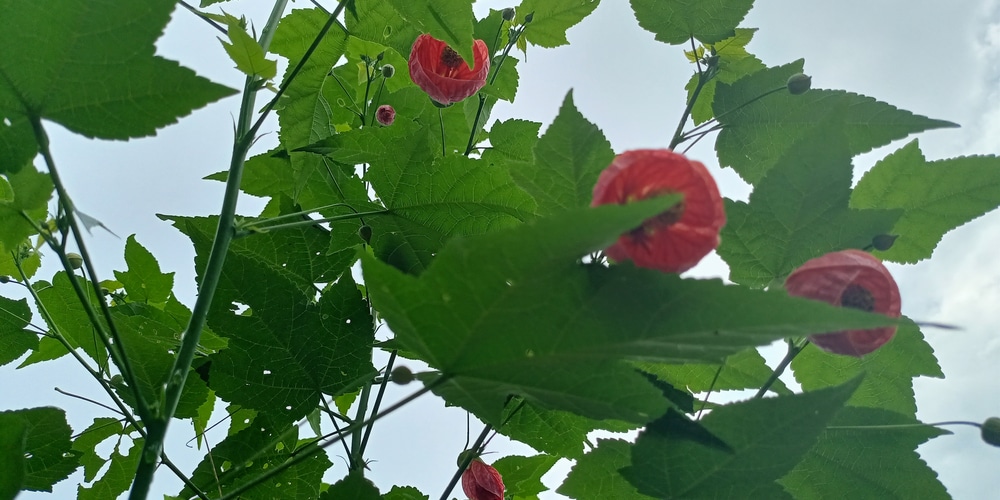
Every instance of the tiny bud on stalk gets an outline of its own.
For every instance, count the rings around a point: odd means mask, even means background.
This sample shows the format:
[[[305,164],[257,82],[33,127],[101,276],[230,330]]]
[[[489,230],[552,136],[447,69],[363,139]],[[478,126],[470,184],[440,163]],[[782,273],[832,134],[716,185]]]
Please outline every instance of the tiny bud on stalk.
[[[392,371],[390,376],[392,381],[393,382],[400,385],[406,385],[414,380],[414,376],[412,372],[408,367],[404,366],[396,366]]]
[[[369,225],[364,225],[359,228],[358,233],[359,237],[366,243],[370,243],[370,240],[372,236],[372,229]]]
[[[801,73],[797,73],[789,77],[786,83],[786,86],[789,92],[793,95],[800,95],[811,89],[811,77]]]
[[[1000,447],[1000,418],[996,417],[990,417],[981,425],[981,434],[983,441],[991,445]]]
[[[388,79],[393,77],[395,73],[395,68],[391,64],[387,64],[382,66],[381,71],[383,77]]]
[[[512,21],[515,17],[515,9],[509,7],[502,10],[502,16],[503,20],[508,21]]]
[[[80,269],[83,265],[83,259],[81,255],[73,252],[66,253],[66,257],[72,269]]]

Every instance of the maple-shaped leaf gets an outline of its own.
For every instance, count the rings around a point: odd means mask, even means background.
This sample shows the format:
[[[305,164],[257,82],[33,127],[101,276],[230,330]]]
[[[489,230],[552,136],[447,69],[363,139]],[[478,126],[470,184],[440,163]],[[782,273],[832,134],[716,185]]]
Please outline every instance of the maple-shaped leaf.
[[[748,13],[753,4],[753,0],[631,0],[631,5],[640,26],[656,35],[656,40],[671,44],[687,43],[692,37],[705,44],[712,44],[732,36],[735,29]]]
[[[26,352],[37,348],[39,344],[39,336],[35,333],[25,329],[31,320],[32,315],[26,299],[14,300],[4,297],[0,297],[0,367],[19,358]]]
[[[436,389],[452,404],[460,404],[488,422],[499,424],[502,407],[511,393],[543,408],[570,411],[586,417],[643,423],[667,407],[661,393],[622,359],[674,362],[715,362],[746,347],[765,344],[782,337],[837,330],[851,323],[892,323],[887,318],[775,293],[724,285],[720,280],[689,280],[624,264],[610,268],[578,262],[580,257],[614,242],[619,235],[678,200],[668,195],[648,202],[576,210],[503,231],[474,238],[452,238],[420,277],[405,275],[370,256],[362,257],[368,291],[402,347],[441,371],[449,379]]]
[[[826,253],[847,248],[865,248],[875,236],[889,231],[900,215],[900,210],[856,210],[848,207],[852,169],[849,151],[842,135],[833,134],[825,136],[812,135],[789,148],[778,160],[767,176],[758,182],[747,203],[738,201],[726,200],[727,224],[720,233],[722,241],[717,253],[730,265],[730,280],[752,287],[763,287],[776,280],[781,280],[796,267],[808,260]]]
[[[957,127],[955,123],[932,119],[903,110],[870,97],[839,90],[816,89],[820,82],[813,82],[814,88],[800,95],[793,95],[785,90],[786,82],[791,75],[803,72],[804,60],[799,60],[789,64],[755,72],[731,84],[717,84],[713,105],[714,115],[723,127],[717,139],[716,148],[721,166],[731,166],[747,183],[756,184],[797,143],[809,136],[842,136],[846,138],[847,150],[852,157],[913,133],[944,127]]]
[[[567,30],[580,22],[598,7],[600,0],[522,0],[521,4],[516,7],[515,23],[524,23],[528,15],[532,15],[532,20],[527,25],[521,39],[534,45],[550,48],[561,46],[569,43],[566,34]]]
[[[16,449],[16,460],[12,463],[4,462],[4,469],[11,471],[18,467],[23,467],[23,476],[10,478],[20,482],[18,490],[41,491],[51,492],[53,485],[67,477],[79,467],[80,452],[72,449],[71,432],[64,410],[52,407],[41,407],[0,412],[0,429],[10,430],[0,433],[0,439],[15,446],[3,450]]]
[[[1000,206],[1000,158],[994,155],[961,157],[928,162],[920,150],[918,142],[914,140],[880,161],[860,179],[851,196],[851,207],[866,209],[903,209],[903,214],[890,232],[898,236],[891,248],[876,254],[887,260],[904,263],[914,263],[931,257],[934,249],[946,233]]]
[[[619,500],[649,500],[653,498],[642,494],[620,474],[619,470],[631,465],[631,443],[618,439],[597,439],[597,445],[581,458],[577,460],[563,484],[556,491],[570,498],[584,500],[595,498],[613,498]]]
[[[29,116],[49,119],[85,136],[107,139],[125,139],[153,135],[156,130],[205,105],[236,92],[198,76],[192,71],[155,54],[155,43],[162,33],[177,3],[172,0],[157,0],[123,3],[112,0],[55,0],[43,3],[3,0],[0,4],[0,46],[8,48],[0,62],[0,113],[12,126],[0,128],[0,164],[19,166],[34,155],[35,147],[27,148],[21,143],[26,128],[30,131]]]

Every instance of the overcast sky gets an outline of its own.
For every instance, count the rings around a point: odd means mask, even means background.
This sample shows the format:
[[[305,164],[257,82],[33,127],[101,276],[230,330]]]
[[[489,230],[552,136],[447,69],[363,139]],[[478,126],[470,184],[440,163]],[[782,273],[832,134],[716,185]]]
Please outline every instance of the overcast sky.
[[[973,154],[997,154],[1000,146],[1000,0],[957,0],[950,2],[914,2],[902,0],[819,2],[771,0],[758,4],[741,26],[760,28],[748,49],[771,67],[804,57],[815,88],[844,89],[874,97],[912,112],[961,124],[963,128],[932,131],[917,136],[928,160]],[[90,142],[49,124],[56,161],[78,207],[124,237],[132,233],[158,257],[163,270],[176,272],[175,291],[188,306],[194,303],[193,250],[190,241],[154,214],[205,215],[219,212],[223,184],[199,179],[226,168],[239,99],[232,97],[198,111],[150,139],[121,142]],[[516,104],[499,103],[494,109],[494,118],[518,117],[550,124],[566,92],[572,88],[577,108],[603,130],[616,151],[666,146],[684,106],[684,86],[692,71],[680,48],[659,43],[637,25],[625,0],[605,0],[595,13],[569,32],[570,46],[548,50],[530,46],[527,61],[519,64],[520,82]],[[918,416],[924,421],[979,420],[1000,415],[1000,269],[995,256],[1000,244],[1000,213],[991,213],[947,235],[930,260],[911,266],[889,265],[903,292],[903,313],[918,320],[962,325],[964,331],[924,331],[948,378],[916,380]],[[369,454],[375,461],[369,476],[385,491],[393,484],[409,484],[436,498],[454,470],[455,459],[464,442],[465,413],[429,397],[379,423]],[[955,436],[943,436],[920,449],[955,499],[993,498],[1000,489],[1000,450],[983,444],[974,428],[954,427]],[[66,407],[75,432],[81,430],[103,411],[56,394],[53,387],[100,398],[100,391],[68,357],[59,362],[37,365],[12,373],[11,365],[3,368],[2,409],[50,405]],[[216,39],[219,33],[180,8],[158,44],[160,55],[179,61],[215,81],[240,89],[243,83]],[[711,141],[702,141],[688,155],[711,166],[724,196],[745,199],[750,189],[730,170],[718,170]],[[98,231],[90,240],[103,279],[112,278],[112,269],[124,269],[123,241]],[[193,466],[205,451],[186,448],[187,425],[172,425],[167,451],[175,461]],[[727,276],[724,264],[714,254],[690,273],[695,276]],[[905,143],[899,142],[855,159],[856,178],[875,161]],[[259,28],[268,14],[260,5],[225,4],[228,12],[246,12]],[[531,453],[524,447],[494,441],[488,461],[513,453]],[[79,473],[57,485],[57,498],[69,497],[82,477]],[[179,483],[162,470],[155,490],[175,494]],[[238,212],[253,216],[262,206],[260,200],[245,198]],[[344,462],[331,447],[332,475],[344,472]],[[511,5],[502,1],[477,3],[477,12]],[[263,138],[257,150],[267,149],[277,141],[273,133]],[[50,264],[36,278],[49,279],[54,271]],[[629,95],[646,96],[639,103],[621,99]],[[554,472],[548,484],[554,489],[561,481]],[[394,397],[415,389],[409,385]]]

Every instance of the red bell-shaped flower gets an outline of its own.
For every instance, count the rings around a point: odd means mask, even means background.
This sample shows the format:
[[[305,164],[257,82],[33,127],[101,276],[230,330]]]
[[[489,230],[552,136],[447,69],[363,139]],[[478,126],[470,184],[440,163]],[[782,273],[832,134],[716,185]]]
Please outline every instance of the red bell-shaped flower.
[[[486,464],[478,458],[472,460],[462,475],[462,488],[469,500],[503,500],[505,488],[501,476],[497,470],[491,466]]]
[[[823,301],[837,306],[848,307],[879,313],[895,318],[900,317],[901,301],[898,287],[890,273],[878,259],[864,251],[850,249],[831,253],[809,260],[790,274],[786,279],[785,287],[789,295]],[[872,352],[891,340],[896,330],[895,325],[865,330],[850,330],[809,336],[811,342],[828,352],[859,357]]]
[[[720,244],[719,233],[726,221],[723,203],[715,181],[703,164],[667,149],[628,151],[618,155],[600,175],[594,188],[592,206],[607,204],[622,204],[666,194],[681,193],[685,198],[668,211],[646,221],[639,227],[621,236],[617,242],[604,251],[613,260],[630,259],[638,266],[674,273],[687,271]]]
[[[412,47],[408,65],[411,79],[435,101],[446,106],[462,100],[476,93],[485,85],[490,66],[490,60],[488,48],[482,40],[475,40],[473,45],[474,67],[470,67],[461,56],[444,42],[425,33],[417,38]]]

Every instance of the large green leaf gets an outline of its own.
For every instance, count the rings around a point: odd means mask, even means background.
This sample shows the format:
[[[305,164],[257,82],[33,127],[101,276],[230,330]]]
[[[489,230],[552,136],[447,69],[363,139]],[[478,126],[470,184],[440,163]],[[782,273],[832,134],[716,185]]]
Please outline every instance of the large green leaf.
[[[81,303],[65,271],[58,271],[51,282],[39,281],[33,284],[37,291],[37,296],[47,313],[46,321],[50,329],[58,331],[72,348],[80,348],[95,361],[102,364],[106,359],[106,349],[96,329],[91,322],[85,308]],[[57,358],[69,353],[61,342],[53,342],[51,351],[39,349],[32,353],[21,366]],[[97,302],[105,298],[96,296],[90,282],[79,276],[76,277],[91,307],[98,307]],[[39,345],[48,343],[43,341]]]
[[[637,428],[640,425],[606,420],[600,421],[586,418],[566,411],[550,410],[541,409],[529,403],[521,404],[521,399],[516,398],[507,404],[504,415],[504,424],[498,431],[514,440],[528,445],[537,451],[568,458],[577,458],[582,457],[588,434],[597,429],[601,429],[622,432]]]
[[[482,160],[501,165],[516,162],[534,163],[534,148],[539,139],[538,134],[541,124],[526,120],[510,119],[503,121],[498,121],[493,124],[489,132],[491,147],[483,151]],[[534,168],[529,165],[522,168]]]
[[[808,136],[846,136],[848,157],[867,152],[913,133],[931,129],[958,126],[950,122],[920,116],[868,97],[843,91],[814,89],[800,95],[792,95],[783,89],[761,98],[765,93],[784,88],[789,75],[803,72],[803,60],[755,72],[730,85],[720,83],[716,88],[713,104],[714,113],[723,127],[717,139],[716,148],[721,165],[732,167],[745,181],[755,184],[797,143]]]
[[[733,35],[735,29],[753,6],[753,0],[631,0],[631,5],[640,26],[656,35],[656,40],[671,44],[683,44],[694,38],[706,44],[716,43]]]
[[[808,346],[793,361],[791,365],[796,379],[806,391],[840,384],[863,373],[867,374],[864,381],[847,404],[851,405],[886,409],[908,416],[914,416],[917,410],[913,389],[913,378],[919,376],[944,377],[931,347],[924,339],[917,325],[907,322],[900,327],[892,341],[870,354],[858,358],[827,353],[813,346]]]
[[[599,498],[622,500],[648,500],[652,498],[642,494],[620,474],[619,470],[631,464],[631,442],[615,439],[599,439],[596,447],[576,462],[563,484],[556,491],[570,498],[584,500]]]
[[[900,210],[857,210],[848,208],[852,172],[849,151],[841,134],[831,134],[826,136],[812,135],[790,147],[753,191],[748,203],[726,200],[727,224],[721,232],[722,243],[717,252],[730,265],[730,280],[752,287],[761,287],[782,279],[803,262],[826,253],[847,248],[865,248],[875,236],[889,231],[900,215]]]
[[[464,0],[386,0],[399,14],[402,19],[423,33],[427,33],[445,42],[458,53],[468,62],[473,62],[473,23],[474,19],[471,2]]]
[[[905,212],[892,229],[892,233],[899,236],[890,249],[877,254],[888,260],[906,263],[914,263],[930,257],[937,244],[946,233],[1000,206],[1000,158],[993,156],[962,157],[930,162],[925,160],[916,139],[877,163],[857,184],[851,198],[851,206],[857,208],[901,209]]]
[[[134,235],[128,237],[125,247],[125,260],[129,267],[128,272],[115,271],[115,277],[124,287],[130,301],[152,304],[165,304],[172,291],[174,273],[162,273],[158,263],[153,255],[135,240]]]
[[[27,351],[37,349],[39,344],[38,335],[25,329],[31,319],[31,312],[25,298],[16,301],[0,296],[0,367],[19,358]]]
[[[84,482],[92,482],[99,471],[108,460],[97,453],[96,447],[113,436],[117,436],[123,432],[123,422],[111,417],[97,417],[89,427],[77,435],[73,441],[72,449],[80,453],[79,461],[84,468]]]
[[[576,109],[570,91],[565,98],[558,115],[534,147],[534,164],[516,163],[511,165],[510,172],[516,183],[533,196],[538,204],[538,213],[544,216],[590,205],[594,186],[600,173],[610,164],[614,157],[614,152],[602,132]]]
[[[134,439],[126,455],[122,451],[122,442],[117,443],[114,450],[108,461],[108,468],[102,477],[89,487],[77,486],[78,500],[103,500],[117,497],[127,490],[134,480],[136,468],[143,451],[144,439]]]
[[[27,425],[22,419],[12,414],[0,413],[0,462],[3,466],[0,470],[0,498],[9,499],[15,498],[21,489],[24,481],[26,457],[24,448],[26,439]]]
[[[840,411],[860,382],[859,378],[839,386],[802,394],[765,399],[756,399],[717,408],[699,422],[702,426],[727,444],[730,451],[700,443],[671,425],[655,422],[642,432],[631,450],[631,466],[622,470],[622,474],[644,494],[661,498],[792,498],[774,482],[796,467],[802,456],[808,452],[829,422]]]
[[[664,404],[651,405],[648,383],[617,360],[628,359],[672,362],[715,362],[748,346],[766,344],[778,338],[840,329],[848,324],[887,323],[887,318],[769,292],[724,285],[718,280],[690,280],[625,265],[610,267],[579,264],[579,257],[608,245],[622,232],[677,201],[675,195],[641,203],[577,210],[483,237],[452,239],[420,277],[407,276],[370,257],[363,257],[364,276],[374,302],[403,347],[452,377],[441,390],[453,404],[460,404],[487,421],[497,423],[504,400],[512,393],[544,408],[569,411],[595,419],[610,418],[640,423]]]
[[[50,176],[46,173],[40,173],[30,166],[20,169],[17,173],[8,174],[6,187],[13,194],[0,200],[0,252],[8,254],[19,249],[21,243],[30,236],[36,234],[34,227],[24,216],[35,222],[47,220],[47,206],[54,188]],[[0,135],[2,135],[3,127],[0,127]]]
[[[912,418],[884,410],[848,407],[843,409],[820,435],[817,443],[791,472],[778,481],[797,499],[851,498],[908,499],[946,499],[951,498],[933,470],[916,454],[916,447],[930,439],[950,432],[927,425],[921,425]]]
[[[154,43],[161,34],[176,4],[174,0],[155,0],[122,4],[114,0],[55,0],[43,3],[2,0],[0,10],[4,13],[0,26],[0,46],[20,48],[6,52],[0,63],[0,112],[10,119],[33,115],[50,119],[84,136],[111,139],[124,139],[153,135],[157,129],[174,122],[191,111],[235,92],[197,76],[177,63],[155,55]],[[10,139],[12,133],[0,128],[0,144]]]
[[[495,461],[492,465],[500,474],[503,479],[506,493],[516,498],[537,498],[538,494],[549,489],[541,483],[541,477],[549,471],[560,457],[549,455],[541,454],[528,457],[522,456],[507,456]]]
[[[0,412],[0,428],[22,429],[20,454],[23,458],[23,473],[21,485],[22,490],[51,492],[53,485],[69,476],[79,465],[79,453],[71,448],[71,429],[66,420],[65,411],[52,407],[35,408]],[[10,467],[17,467],[16,463]]]
[[[601,0],[523,0],[517,8],[517,22],[524,23],[526,15],[533,14],[532,20],[527,26],[524,32],[523,37],[526,41],[538,46],[550,48],[561,46],[569,43],[566,37],[567,30],[576,25],[596,9]]]

